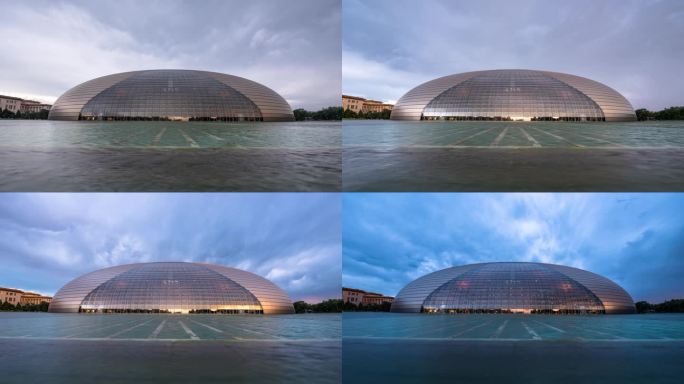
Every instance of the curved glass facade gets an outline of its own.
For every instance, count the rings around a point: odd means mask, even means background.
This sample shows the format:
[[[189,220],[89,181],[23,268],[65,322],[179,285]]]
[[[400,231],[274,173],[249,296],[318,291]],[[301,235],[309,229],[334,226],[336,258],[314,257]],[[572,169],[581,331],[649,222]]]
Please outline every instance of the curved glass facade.
[[[604,117],[600,107],[588,97],[577,90],[562,82],[539,72],[531,71],[489,71],[465,81],[443,92],[432,100],[423,111],[423,119],[464,120],[524,120],[528,121],[545,120],[588,121],[603,121]]]
[[[234,89],[200,72],[190,71],[157,70],[137,73],[105,89],[86,103],[81,112],[80,120],[187,120],[262,121],[260,109],[249,99]]]
[[[122,312],[165,313],[215,313],[238,314],[266,314],[293,313],[294,309],[291,302],[285,293],[268,280],[248,272],[209,264],[176,262],[158,262],[154,263],[131,264],[108,268],[84,275],[68,283],[55,295],[49,308],[49,312],[92,312],[113,313]]]
[[[431,273],[410,283],[399,292],[392,306],[391,312],[496,313],[635,313],[635,308],[632,298],[618,285],[606,278],[580,269],[557,265],[540,263],[510,262],[473,264],[449,268]]]
[[[87,295],[80,306],[80,312],[145,312],[190,313],[209,312],[232,313],[262,313],[261,305],[253,294],[233,281],[205,267],[193,264],[177,263],[156,263],[143,265],[120,274],[103,283]]]
[[[49,115],[49,120],[168,120],[189,121],[193,120],[226,121],[293,121],[294,116],[288,103],[274,91],[258,83],[240,77],[213,72],[188,70],[147,70],[121,73],[105,76],[85,82],[65,92],[54,104]]]
[[[462,312],[523,313],[604,313],[604,308],[600,300],[589,290],[574,280],[556,271],[547,268],[539,264],[528,263],[510,264],[496,263],[483,266],[465,273],[445,283],[430,294],[424,301],[422,311],[456,313]]]
[[[636,116],[630,103],[616,91],[600,83],[582,77],[566,74],[546,71],[524,70],[489,70],[463,73],[442,77],[417,86],[402,96],[393,109],[391,118],[395,120],[493,120],[516,121],[635,121]]]

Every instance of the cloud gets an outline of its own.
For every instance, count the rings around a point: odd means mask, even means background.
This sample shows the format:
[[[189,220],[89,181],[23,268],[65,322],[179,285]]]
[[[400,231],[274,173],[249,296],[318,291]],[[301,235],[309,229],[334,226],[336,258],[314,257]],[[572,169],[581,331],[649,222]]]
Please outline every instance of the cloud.
[[[0,57],[0,93],[52,101],[69,88],[96,77],[131,70],[169,68],[209,70],[243,76],[261,83],[280,93],[295,108],[316,109],[340,103],[341,72],[340,64],[341,14],[340,0],[296,1],[285,7],[278,1],[206,1],[202,2],[174,1],[118,1],[94,2],[77,0],[56,2],[38,0],[29,4],[17,2],[3,7],[0,17],[0,34],[13,37],[3,46],[7,53]]]
[[[4,194],[0,200],[0,262],[3,266],[0,276],[0,285],[53,293],[70,280],[82,274],[104,267],[128,263],[158,261],[193,261],[214,263],[248,270],[270,279],[282,288],[294,299],[320,300],[339,296],[341,271],[340,208],[338,197],[333,194],[113,194]]]
[[[477,70],[511,68],[542,69],[575,74],[599,81],[619,91],[630,100],[635,108],[644,107],[656,109],[682,104],[684,81],[684,43],[680,37],[684,34],[684,23],[676,16],[684,14],[684,3],[676,0],[651,1],[623,0],[594,1],[528,0],[512,2],[504,0],[457,2],[446,0],[431,0],[420,2],[404,0],[378,0],[374,1],[346,0],[343,7],[344,93],[388,100],[396,100],[409,90],[427,80],[450,74]],[[357,76],[365,67],[372,76],[365,79]]]
[[[369,59],[358,53],[353,51],[343,51],[342,69],[344,76],[344,89],[354,89],[353,95],[369,98],[379,98],[386,102],[395,103],[397,99],[393,98],[396,95],[401,95],[407,90],[422,82],[429,80],[429,77],[394,68],[389,63],[379,62]]]
[[[508,261],[528,261],[554,263],[586,269],[612,279],[620,284],[638,300],[660,301],[676,297],[684,297],[684,290],[679,280],[684,268],[681,253],[684,249],[684,220],[671,214],[684,208],[684,197],[674,194],[554,194],[532,193],[476,194],[348,194],[343,197],[343,285],[395,295],[408,282],[428,273],[452,266],[481,262]]]

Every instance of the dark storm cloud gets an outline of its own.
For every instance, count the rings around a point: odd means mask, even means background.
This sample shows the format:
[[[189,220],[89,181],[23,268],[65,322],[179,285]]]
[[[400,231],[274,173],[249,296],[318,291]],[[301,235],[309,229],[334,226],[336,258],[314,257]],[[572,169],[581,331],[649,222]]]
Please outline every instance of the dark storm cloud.
[[[15,2],[4,6],[0,16],[0,35],[7,37],[0,60],[0,92],[53,99],[74,85],[95,77],[122,71],[155,68],[172,68],[210,70],[246,77],[269,86],[285,97],[293,108],[315,109],[340,103],[341,61],[341,0],[249,1],[45,1]]]
[[[655,109],[684,104],[684,21],[684,2],[678,0],[656,1],[641,0],[569,1],[552,0],[494,1],[475,1],[345,0],[343,11],[343,92],[394,101],[417,84],[443,75],[483,69],[517,68],[540,69],[571,73],[599,81],[617,90],[627,97],[635,108],[645,107]]]
[[[346,194],[343,199],[343,285],[394,295],[407,283],[430,272],[456,265],[480,262],[507,261],[531,261],[555,263],[582,268],[606,276],[624,287],[635,299],[657,302],[674,298],[684,298],[684,284],[680,281],[684,270],[684,219],[678,213],[684,211],[684,196],[677,194],[413,194]]]
[[[162,261],[193,261],[214,263],[248,270],[270,279],[286,291],[294,300],[303,299],[311,301],[339,297],[341,268],[340,219],[340,198],[333,194],[117,194],[6,194],[0,201],[0,285],[53,293],[68,281],[82,274],[102,267],[135,262]]]

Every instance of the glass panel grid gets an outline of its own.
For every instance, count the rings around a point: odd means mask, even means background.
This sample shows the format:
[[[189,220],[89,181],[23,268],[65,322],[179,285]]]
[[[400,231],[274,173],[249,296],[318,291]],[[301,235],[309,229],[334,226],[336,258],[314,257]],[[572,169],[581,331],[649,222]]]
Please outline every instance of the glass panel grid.
[[[203,266],[185,263],[152,263],[133,268],[105,282],[88,294],[80,305],[79,312],[116,312],[191,313],[208,312],[231,313],[263,313],[261,305],[255,296],[243,287],[224,276]]]
[[[469,271],[447,282],[435,290],[425,299],[421,312],[482,312],[505,313],[513,312],[532,313],[605,313],[602,302],[588,289],[574,280],[561,273],[538,264],[518,263],[492,263]]]
[[[594,101],[574,88],[556,79],[535,71],[491,71],[476,76],[444,91],[427,104],[423,112],[422,119],[431,120],[435,119],[458,120],[526,120],[604,121],[603,111]]]
[[[79,119],[88,120],[189,120],[262,121],[261,112],[254,102],[236,90],[203,73],[194,71],[157,70],[138,73],[107,88],[89,101],[83,108]]]

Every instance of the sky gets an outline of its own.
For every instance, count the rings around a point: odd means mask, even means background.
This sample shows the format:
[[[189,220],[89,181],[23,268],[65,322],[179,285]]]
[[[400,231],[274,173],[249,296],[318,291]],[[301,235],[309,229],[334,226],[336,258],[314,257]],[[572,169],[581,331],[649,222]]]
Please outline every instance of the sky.
[[[51,295],[69,281],[85,273],[105,267],[129,263],[160,261],[189,261],[212,263],[247,270],[270,280],[287,292],[291,299],[316,303],[322,300],[341,297],[340,201],[338,194],[232,193],[92,194],[66,194],[4,193],[0,202],[0,286],[29,290]]]
[[[654,303],[672,299],[684,299],[684,215],[684,194],[647,193],[643,194],[548,194],[526,193],[483,194],[478,193],[440,194],[409,193],[365,194],[356,193],[343,195],[343,286],[394,295],[409,282],[428,273],[452,266],[481,262],[510,261],[529,261],[559,264],[581,268],[609,278],[627,290],[635,301],[645,300]]]
[[[0,35],[3,39],[0,61],[0,94],[37,99],[50,102],[75,85],[97,77],[126,71],[148,69],[190,69],[216,71],[244,77],[266,85],[284,97],[292,107],[313,110],[340,104],[341,63],[341,0],[290,0],[285,3],[279,0],[210,0],[198,1],[158,0],[145,1],[133,0],[100,1],[34,0],[29,2],[0,0]]]
[[[675,105],[684,105],[684,3],[680,0],[515,0],[454,1],[450,0],[343,0],[343,93],[394,103],[405,93],[419,84],[445,75],[485,69],[537,69],[568,73],[593,79],[614,88],[626,97],[635,108],[658,110]]]

